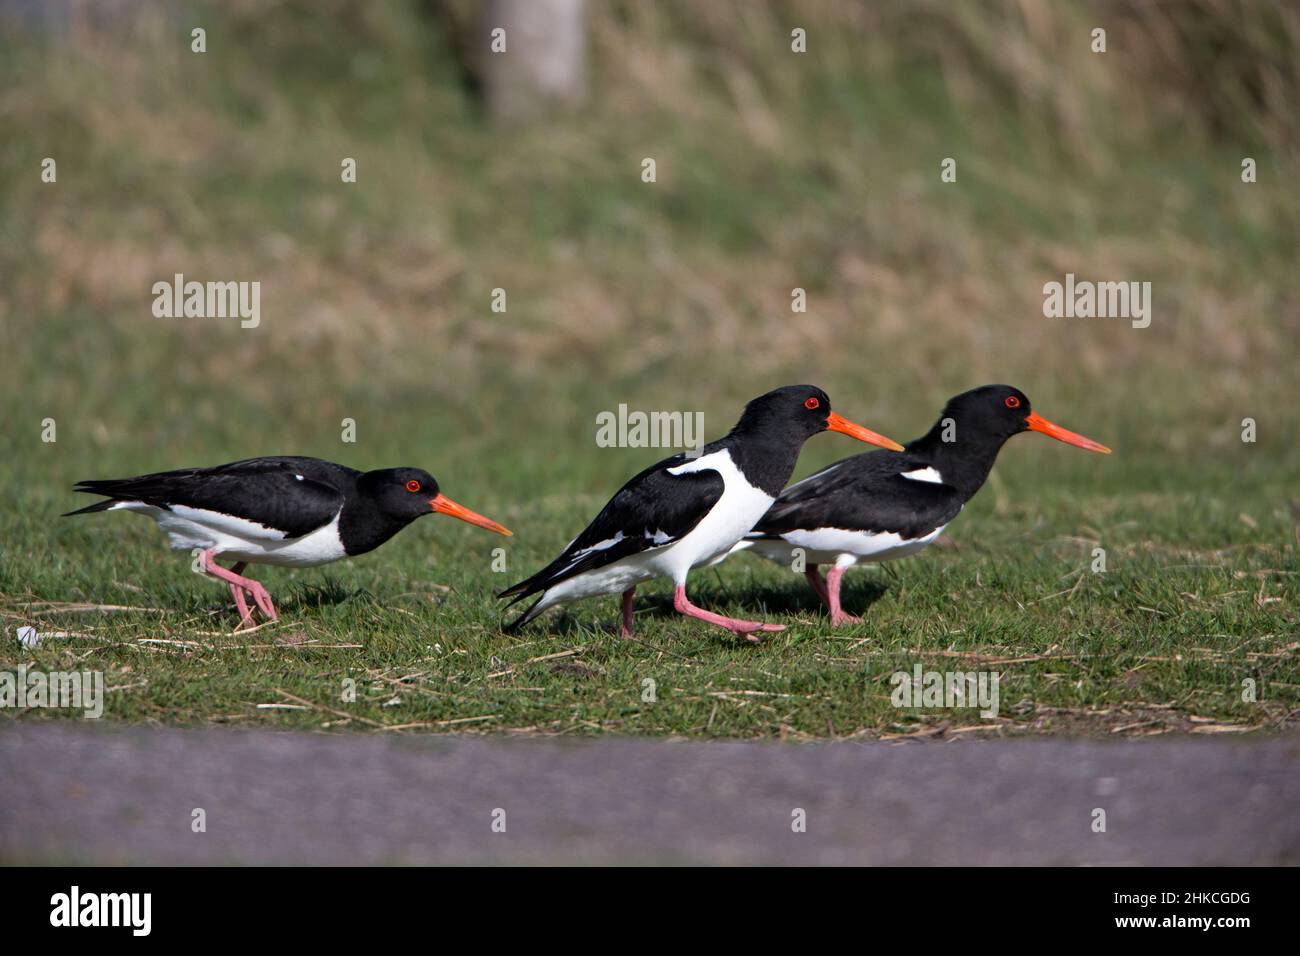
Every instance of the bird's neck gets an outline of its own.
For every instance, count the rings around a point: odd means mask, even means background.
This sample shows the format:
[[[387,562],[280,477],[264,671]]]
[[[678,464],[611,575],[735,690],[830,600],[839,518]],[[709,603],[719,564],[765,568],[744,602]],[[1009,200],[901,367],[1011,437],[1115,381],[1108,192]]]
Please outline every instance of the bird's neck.
[[[384,513],[369,498],[357,497],[346,502],[339,519],[339,534],[348,555],[352,556],[366,553],[379,547],[409,524],[414,517],[397,517]]]
[[[988,438],[978,441],[962,441],[959,429],[956,435],[946,432],[943,418],[924,436],[909,443],[905,448],[908,454],[923,460],[941,474],[944,483],[957,489],[963,495],[963,501],[969,500],[980,488],[986,480],[1006,439]],[[944,441],[946,433],[951,440]]]
[[[794,472],[800,450],[799,444],[777,438],[767,438],[760,434],[748,434],[737,429],[716,444],[729,452],[733,461],[749,483],[774,498],[778,497]]]

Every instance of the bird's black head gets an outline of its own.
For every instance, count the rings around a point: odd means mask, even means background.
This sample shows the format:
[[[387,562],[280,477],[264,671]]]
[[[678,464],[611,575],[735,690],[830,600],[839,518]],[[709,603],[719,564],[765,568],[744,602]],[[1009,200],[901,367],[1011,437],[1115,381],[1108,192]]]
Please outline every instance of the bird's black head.
[[[404,467],[367,471],[358,480],[358,489],[383,515],[396,520],[409,521],[426,514],[437,513],[448,514],[467,522],[507,536],[513,534],[503,526],[452,501],[441,494],[437,481],[427,472],[421,469]]]
[[[1000,444],[1007,439],[1027,429],[1028,416],[1032,413],[1031,403],[1026,395],[1018,389],[1007,385],[985,385],[960,394],[950,399],[943,410],[941,423],[951,422],[948,440],[963,445]]]
[[[951,438],[942,439],[970,447],[988,446],[996,450],[1007,439],[1023,431],[1034,430],[1078,447],[1109,454],[1109,448],[1094,441],[1055,425],[1033,412],[1029,399],[1022,391],[1010,385],[986,385],[957,395],[946,404],[939,423],[935,427],[942,436],[949,433],[947,424],[951,423]]]
[[[367,472],[358,480],[359,490],[385,515],[409,520],[433,512],[432,503],[440,494],[439,487],[434,477],[420,468],[400,468],[380,469]]]
[[[847,420],[832,411],[828,395],[821,389],[812,385],[795,385],[778,388],[750,401],[732,434],[769,436],[783,443],[798,446],[811,436],[828,429],[846,434],[863,441],[899,451],[901,446],[891,440]]]

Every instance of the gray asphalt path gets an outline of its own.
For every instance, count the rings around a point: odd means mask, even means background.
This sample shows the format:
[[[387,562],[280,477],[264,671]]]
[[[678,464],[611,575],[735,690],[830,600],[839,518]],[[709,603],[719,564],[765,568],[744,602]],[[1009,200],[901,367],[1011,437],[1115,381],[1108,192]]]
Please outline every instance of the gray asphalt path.
[[[10,862],[200,864],[542,863],[867,864],[1300,864],[1300,738],[1121,741],[1002,740],[912,744],[846,743],[787,745],[775,743],[343,736],[267,731],[183,730],[59,723],[7,724],[0,732],[0,859]],[[194,809],[205,811],[207,832],[192,832]],[[1092,832],[1096,808],[1106,810],[1106,833]],[[793,832],[796,809],[806,816],[806,832]]]

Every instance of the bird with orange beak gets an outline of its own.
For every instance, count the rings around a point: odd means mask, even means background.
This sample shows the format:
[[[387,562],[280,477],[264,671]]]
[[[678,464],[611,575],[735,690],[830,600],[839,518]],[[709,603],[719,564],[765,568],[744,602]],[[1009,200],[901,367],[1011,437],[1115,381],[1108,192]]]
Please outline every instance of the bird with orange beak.
[[[266,617],[274,621],[278,614],[264,585],[241,574],[248,563],[298,567],[315,566],[373,551],[417,518],[432,513],[446,514],[502,535],[512,534],[503,526],[446,498],[431,474],[417,468],[392,468],[363,472],[331,462],[307,457],[262,457],[206,468],[175,470],[130,478],[81,481],[74,490],[101,495],[105,499],[68,515],[114,510],[134,511],[150,516],[169,537],[172,548],[198,551],[201,571],[228,584],[244,625],[254,619],[245,594]],[[235,559],[231,568],[216,564],[218,555]]]
[[[799,562],[810,585],[828,607],[833,626],[859,621],[843,610],[840,598],[841,576],[859,562],[878,562],[913,555],[933,542],[985,482],[1004,443],[1012,436],[1031,430],[1086,450],[1109,454],[1107,447],[1053,423],[1032,411],[1027,395],[1008,385],[986,385],[950,398],[934,427],[901,450],[867,453],[840,461],[785,489],[753,529],[731,551],[751,550],[790,568]],[[831,566],[824,580],[818,568],[823,564]]]
[[[902,450],[900,445],[832,412],[828,395],[813,385],[781,387],[749,402],[736,426],[724,437],[704,446],[698,455],[679,454],[651,466],[628,481],[592,521],[548,566],[498,595],[518,602],[535,594],[539,597],[509,628],[521,627],[550,607],[601,594],[622,592],[622,634],[632,635],[634,591],[640,583],[662,576],[672,579],[675,610],[757,641],[759,632],[785,630],[781,625],[731,618],[698,608],[686,597],[686,579],[691,569],[721,560],[771,506],[792,473],[805,440],[828,429],[878,446]]]

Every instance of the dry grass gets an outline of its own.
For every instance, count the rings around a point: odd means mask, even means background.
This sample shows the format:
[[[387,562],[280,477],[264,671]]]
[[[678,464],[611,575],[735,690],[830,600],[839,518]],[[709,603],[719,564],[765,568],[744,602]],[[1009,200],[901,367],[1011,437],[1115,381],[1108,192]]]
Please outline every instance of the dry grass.
[[[381,135],[337,101],[304,101],[265,55],[293,6],[241,2],[213,45],[239,42],[238,52],[191,56],[154,20],[124,42],[92,35],[71,66],[55,53],[27,86],[7,86],[0,112],[17,131],[53,130],[66,149],[58,190],[8,189],[19,232],[43,267],[15,269],[0,315],[14,336],[28,338],[46,314],[81,308],[124,336],[160,336],[168,351],[192,346],[201,332],[147,322],[148,286],[169,274],[259,277],[269,320],[256,336],[231,337],[196,373],[217,388],[238,382],[247,366],[292,361],[356,381],[382,360],[390,380],[421,382],[431,361],[468,383],[505,366],[538,377],[560,362],[601,363],[619,381],[727,355],[731,381],[818,371],[829,383],[852,383],[886,356],[908,356],[889,376],[899,388],[941,391],[1035,370],[1084,394],[1117,375],[1206,380],[1196,394],[1209,403],[1278,396],[1300,325],[1300,295],[1291,274],[1295,230],[1293,110],[1271,108],[1296,87],[1293,60],[1267,53],[1295,38],[1299,17],[1283,6],[1263,38],[1256,4],[1097,5],[1094,11],[1026,1],[978,5],[810,3],[798,10],[748,3],[595,6],[592,34],[600,82],[589,115],[533,129],[493,131],[475,122],[448,89],[412,73],[430,46],[401,38],[403,19],[352,12],[342,19],[370,48],[393,44],[404,70]],[[1140,334],[1113,323],[1052,323],[1041,318],[1042,283],[1070,271],[1084,277],[1150,279],[1156,286],[1156,325]],[[1193,101],[1202,46],[1223,35],[1251,68],[1206,101]],[[1233,160],[1251,145],[1276,145],[1255,186],[1242,186]],[[359,154],[363,181],[351,192],[337,184],[337,157]],[[797,59],[783,47],[790,24],[807,24],[814,52]],[[1111,53],[1089,53],[1085,30],[1095,20],[1109,25]],[[643,154],[658,159],[660,182],[646,187],[635,178]],[[486,306],[492,287],[510,291],[510,316],[494,316]],[[938,183],[938,160],[959,158],[959,186]],[[790,289],[809,288],[809,315],[789,313]],[[1248,248],[1241,234],[1262,234],[1281,246]],[[359,49],[350,66],[376,69]],[[1179,143],[1160,145],[1176,122]]]

